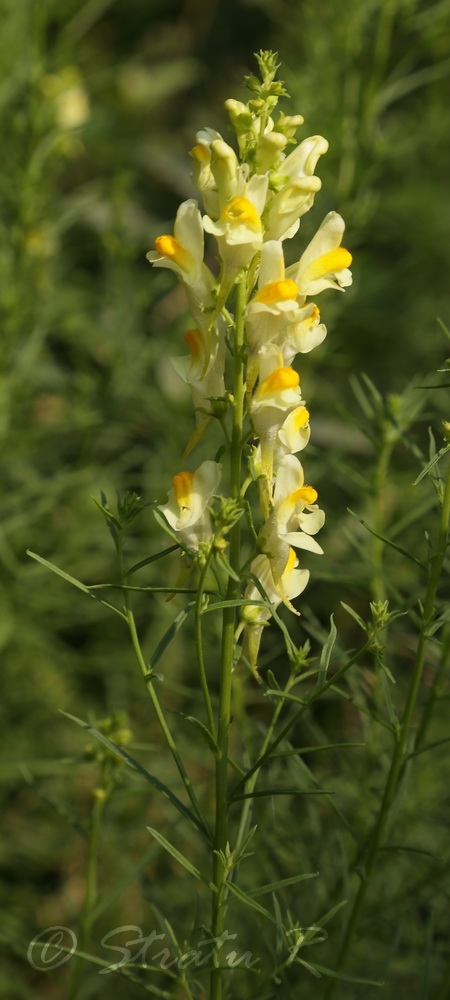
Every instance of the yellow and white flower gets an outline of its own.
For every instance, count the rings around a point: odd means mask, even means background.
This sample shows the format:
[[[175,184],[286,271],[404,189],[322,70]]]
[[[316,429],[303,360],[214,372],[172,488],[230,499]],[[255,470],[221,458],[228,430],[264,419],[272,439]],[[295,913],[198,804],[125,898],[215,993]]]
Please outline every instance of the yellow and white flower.
[[[173,235],[162,235],[157,237],[154,244],[156,250],[148,252],[147,259],[155,266],[173,270],[182,281],[186,289],[190,307],[195,319],[202,315],[202,308],[212,305],[212,293],[215,283],[214,277],[204,262],[204,237],[202,224],[197,202],[192,198],[180,204],[175,221]]]
[[[273,607],[277,608],[282,601],[287,599],[290,607],[295,613],[300,614],[292,606],[290,602],[302,593],[309,580],[309,571],[298,569],[298,561],[295,551],[291,548],[289,552],[287,563],[279,584],[275,584],[270,561],[266,555],[260,554],[252,561],[250,569],[252,574],[260,581],[263,589]],[[252,581],[247,587],[244,596],[248,603],[241,608],[241,619],[245,623],[242,652],[244,657],[249,661],[253,671],[257,677],[257,661],[262,631],[271,616],[271,608],[251,604],[255,600],[259,601],[263,599],[261,593]]]
[[[174,531],[179,533],[180,539],[186,547],[194,552],[198,551],[200,542],[207,542],[211,540],[212,536],[211,518],[207,507],[212,495],[216,492],[221,478],[221,465],[211,460],[205,460],[193,473],[189,471],[183,471],[174,476],[172,480],[172,486],[166,503],[158,507]]]
[[[282,244],[278,241],[269,241],[263,245],[262,249],[258,285],[258,290],[249,303],[246,312],[246,334],[250,350],[248,378],[248,384],[252,387],[259,373],[259,354],[270,344],[274,344],[281,350],[285,367],[291,365],[297,353],[307,353],[322,342],[326,335],[326,327],[320,323],[320,312],[312,302],[304,306],[304,297],[300,297],[297,283],[291,278],[286,278],[283,250]]]
[[[294,455],[287,454],[280,463],[277,472],[273,496],[273,509],[259,536],[261,549],[269,558],[275,583],[279,584],[288,561],[290,547],[299,548],[322,555],[322,550],[313,537],[322,526],[325,519],[324,512],[316,505],[317,493],[313,487],[305,485],[302,465]]]
[[[262,472],[271,488],[276,437],[291,411],[303,405],[300,387],[300,378],[297,372],[289,366],[272,367],[272,351],[267,351],[261,357],[261,371],[262,379],[252,397],[249,410],[252,422],[256,433],[260,440],[260,449]],[[264,365],[270,363],[271,373],[265,376]],[[280,362],[282,356],[277,351]]]
[[[269,202],[264,213],[264,221],[266,229],[266,240],[275,240],[289,238],[297,232],[300,218],[312,207],[315,194],[321,187],[321,181],[314,173],[318,159],[328,148],[328,142],[321,136],[313,136],[304,140],[284,160],[279,168],[280,180],[286,180]]]
[[[265,204],[268,186],[268,180],[267,176],[254,175],[245,186],[245,191],[230,199],[225,205],[216,221],[206,215],[203,219],[203,224],[206,231],[214,235],[217,240],[221,259],[225,270],[236,275],[240,269],[248,265],[256,252],[261,247],[263,240],[263,227],[261,216]]]
[[[344,220],[337,212],[329,212],[297,264],[292,265],[287,271],[287,276],[295,281],[298,286],[300,296],[314,296],[328,288],[334,288],[341,291],[352,283],[352,275],[349,269],[352,259],[351,254],[341,244],[345,227]]]

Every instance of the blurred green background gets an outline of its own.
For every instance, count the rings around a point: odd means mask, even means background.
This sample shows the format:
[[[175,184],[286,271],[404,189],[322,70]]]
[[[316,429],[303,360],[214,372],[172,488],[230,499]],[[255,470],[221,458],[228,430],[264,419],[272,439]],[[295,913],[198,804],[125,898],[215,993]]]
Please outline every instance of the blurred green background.
[[[313,422],[312,444],[304,463],[327,512],[323,561],[314,565],[301,622],[290,622],[298,641],[320,639],[335,608],[343,646],[356,644],[352,624],[337,602],[345,600],[366,614],[370,591],[370,543],[346,511],[347,505],[371,518],[377,439],[389,405],[403,426],[416,417],[408,443],[399,432],[394,473],[382,484],[386,524],[405,522],[407,547],[420,552],[424,525],[408,515],[433,510],[433,494],[425,480],[414,493],[409,486],[420,470],[417,450],[427,456],[429,424],[440,447],[440,418],[449,418],[445,388],[432,393],[406,386],[436,385],[449,347],[435,317],[449,323],[450,222],[449,145],[450,3],[446,0],[347,0],[302,0],[148,0],[2,0],[0,220],[0,418],[2,483],[0,529],[0,639],[3,681],[1,711],[2,875],[3,933],[8,942],[0,989],[5,997],[65,997],[65,968],[48,975],[34,971],[24,959],[27,943],[39,929],[52,924],[75,926],[83,894],[85,843],[78,827],[87,825],[96,766],[83,760],[85,735],[57,712],[60,708],[86,719],[128,711],[136,744],[146,745],[150,768],[161,742],[122,624],[24,555],[29,547],[87,583],[117,580],[112,541],[90,496],[136,490],[147,503],[164,497],[192,428],[191,401],[167,360],[180,352],[187,321],[183,295],[168,272],[151,269],[144,256],[158,233],[170,232],[179,201],[194,196],[188,155],[198,128],[209,125],[231,140],[223,101],[230,96],[246,100],[242,76],[255,69],[252,54],[262,47],[278,50],[290,99],[282,110],[305,115],[301,137],[320,132],[331,147],[318,168],[324,186],[288,251],[290,263],[330,209],[340,211],[347,223],[345,244],[354,254],[354,284],[344,297],[325,292],[319,305],[330,334],[322,347],[301,360],[302,384]],[[130,861],[142,870],[106,909],[98,936],[122,922],[154,927],[148,902],[160,904],[169,920],[181,894],[189,911],[189,890],[177,871],[156,853],[148,868],[140,860],[150,846],[144,823],[168,824],[169,811],[133,778],[125,778],[107,813],[99,878],[106,895],[126,877]],[[277,877],[288,876],[302,821],[307,834],[295,863],[326,871],[319,894],[298,902],[300,920],[306,924],[337,890],[330,855],[308,847],[330,821],[325,805],[315,804],[304,820],[296,807],[279,805],[272,830]],[[411,862],[396,861],[390,878],[394,896],[406,882],[417,906],[406,909],[387,996],[413,995],[426,953],[429,880],[422,867],[411,891]],[[178,633],[165,658],[164,705],[174,713],[196,707],[195,676],[188,629]],[[363,799],[353,758],[320,764],[334,779],[342,801],[366,824],[372,786],[365,770]],[[181,605],[144,595],[136,600],[138,619],[149,654]],[[165,539],[147,509],[133,525],[126,552],[133,562],[165,546]],[[335,738],[366,738],[359,718],[335,703],[326,705],[315,722]],[[417,577],[393,553],[387,573],[402,608],[416,602]],[[386,959],[393,927],[388,911],[377,925],[375,907],[368,933],[377,975]],[[445,796],[445,777],[424,767],[415,789],[423,815]],[[85,996],[131,997],[141,992],[115,978],[100,984],[95,971],[86,981]],[[205,782],[211,774],[186,730],[173,714],[195,778]],[[173,558],[142,573],[141,584],[175,582],[179,563]],[[401,680],[407,673],[412,641],[403,625],[396,638]],[[317,996],[315,980],[306,973],[285,995]],[[221,439],[212,427],[192,461],[211,455]],[[428,847],[439,855],[444,843],[440,806]],[[364,370],[389,403],[375,402],[364,382],[354,380]],[[159,775],[176,785],[171,763],[158,754]],[[251,691],[255,724],[265,717],[259,693]],[[280,655],[277,633],[266,639],[267,659]],[[371,747],[374,767],[385,744]],[[418,811],[411,806],[403,820],[406,828]],[[445,716],[437,723],[436,740],[445,732]],[[441,879],[439,866],[432,871],[435,886]],[[432,974],[442,975],[440,956]]]

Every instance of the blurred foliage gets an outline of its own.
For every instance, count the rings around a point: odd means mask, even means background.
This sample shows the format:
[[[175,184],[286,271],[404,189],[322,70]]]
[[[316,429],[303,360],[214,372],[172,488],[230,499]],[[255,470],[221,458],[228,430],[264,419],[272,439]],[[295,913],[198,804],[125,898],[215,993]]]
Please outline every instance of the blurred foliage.
[[[85,836],[99,765],[86,760],[84,737],[58,710],[89,718],[125,710],[149,768],[178,792],[178,780],[164,754],[121,623],[25,557],[28,546],[87,583],[117,580],[113,547],[91,497],[134,489],[148,502],[163,498],[191,429],[190,404],[169,363],[187,323],[183,298],[166,272],[151,271],[144,257],[157,233],[169,231],[179,201],[194,194],[187,157],[197,129],[208,124],[230,138],[223,100],[242,97],[242,79],[260,46],[278,48],[291,100],[285,106],[305,116],[304,134],[324,133],[331,146],[319,169],[324,188],[301,232],[308,236],[330,208],[342,212],[348,224],[346,244],[354,253],[354,287],[336,303],[325,293],[324,317],[330,332],[324,346],[302,362],[302,383],[314,420],[307,478],[319,488],[328,523],[323,562],[315,565],[297,637],[322,642],[334,609],[342,648],[358,645],[357,626],[337,602],[344,599],[366,617],[374,580],[402,610],[414,608],[422,585],[419,568],[390,548],[383,563],[370,534],[346,512],[347,505],[422,560],[427,546],[424,530],[437,507],[429,480],[410,486],[429,457],[429,424],[440,448],[440,418],[449,418],[444,389],[423,389],[444,383],[445,338],[435,319],[449,320],[448,81],[450,70],[450,4],[445,0],[349,0],[348,4],[262,0],[127,0],[3,0],[0,57],[1,148],[0,291],[1,338],[0,427],[2,464],[0,539],[0,642],[4,681],[1,712],[3,845],[1,853],[3,934],[9,943],[0,981],[0,995],[12,998],[65,996],[65,966],[48,975],[31,969],[24,959],[28,942],[39,929],[52,924],[76,926],[84,890]],[[447,815],[444,746],[418,758],[414,787],[395,829],[395,843],[409,847],[380,869],[359,948],[359,969],[390,981],[383,995],[396,998],[422,980],[422,996],[445,980]],[[190,889],[145,831],[145,824],[171,831],[174,816],[148,788],[127,773],[108,804],[101,841],[99,937],[124,922],[154,928],[153,902],[171,919],[174,908],[194,921]],[[306,926],[345,895],[348,831],[335,824],[331,797],[305,796],[254,808],[265,834],[266,871],[248,867],[248,885],[319,869],[322,876],[288,890],[291,910]],[[362,831],[366,830],[386,758],[387,734],[346,702],[329,696],[295,734],[295,746],[346,740],[367,743],[365,756],[355,749],[292,760],[285,768],[332,788],[333,802]],[[164,658],[164,705],[173,713],[194,711],[197,700],[188,626],[176,635]],[[139,594],[135,607],[145,647],[152,651],[181,604]],[[129,531],[127,555],[134,562],[165,546],[150,511],[145,509]],[[400,618],[393,628],[392,641],[401,699],[412,656],[410,619]],[[140,989],[113,976],[99,986],[96,970],[87,974],[86,996],[141,996]],[[178,718],[179,738],[199,785],[210,777],[187,724]],[[176,558],[143,571],[142,583],[175,583],[179,565]],[[317,996],[317,980],[293,967],[288,996]],[[355,703],[371,703],[373,678],[371,662],[351,683]],[[283,652],[278,632],[266,630],[266,661],[283,676]],[[245,916],[235,918],[239,942],[261,953],[263,939],[250,942]],[[437,709],[429,742],[446,737],[445,701]],[[250,693],[250,716],[258,733],[264,714],[259,693]],[[332,965],[332,944],[316,947],[317,961]],[[429,691],[440,652],[437,643],[426,670]],[[209,641],[214,663],[217,627],[210,623]],[[362,987],[348,985],[347,996],[360,996]]]

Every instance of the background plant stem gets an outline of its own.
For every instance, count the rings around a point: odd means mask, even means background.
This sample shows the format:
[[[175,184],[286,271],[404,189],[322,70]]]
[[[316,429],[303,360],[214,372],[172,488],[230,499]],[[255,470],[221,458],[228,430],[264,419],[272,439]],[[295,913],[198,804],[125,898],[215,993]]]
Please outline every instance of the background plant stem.
[[[428,630],[433,616],[437,590],[445,556],[447,544],[450,513],[450,466],[449,466],[442,503],[437,543],[431,559],[428,583],[415,662],[402,721],[398,730],[389,772],[379,812],[370,839],[363,873],[350,915],[336,968],[341,969],[346,961],[351,945],[390,816],[391,809],[397,793],[405,761],[412,720],[423,671],[428,639]],[[337,980],[330,980],[326,995],[327,1000],[331,1000],[335,991]]]

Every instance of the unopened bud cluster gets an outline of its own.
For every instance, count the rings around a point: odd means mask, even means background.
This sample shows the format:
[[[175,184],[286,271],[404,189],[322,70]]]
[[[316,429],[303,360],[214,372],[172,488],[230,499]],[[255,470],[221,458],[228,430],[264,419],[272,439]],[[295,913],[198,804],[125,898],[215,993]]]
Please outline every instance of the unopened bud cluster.
[[[305,483],[303,468],[297,456],[309,443],[309,410],[302,396],[299,374],[293,366],[296,355],[311,352],[327,336],[315,298],[327,288],[342,290],[352,282],[350,253],[341,246],[345,223],[337,212],[329,212],[296,263],[285,266],[284,243],[297,233],[302,216],[310,210],[322,183],[315,173],[320,156],[328,150],[327,140],[317,134],[297,143],[295,132],[303,123],[302,115],[274,115],[279,97],[286,95],[282,83],[276,80],[276,54],[262,51],[257,58],[262,79],[252,76],[245,80],[253,95],[247,104],[230,98],[225,104],[237,140],[238,152],[216,131],[206,127],[198,133],[192,152],[192,177],[203,201],[203,214],[194,198],[180,204],[172,234],[158,236],[148,258],[156,266],[174,270],[186,291],[194,326],[185,333],[186,354],[172,360],[177,373],[191,387],[197,426],[184,454],[189,454],[204,432],[212,416],[222,419],[226,401],[232,399],[226,380],[227,335],[233,322],[233,292],[236,282],[246,281],[245,329],[247,414],[256,443],[250,465],[253,478],[258,481],[262,523],[258,538],[258,551],[249,568],[273,606],[283,602],[293,611],[292,601],[305,589],[310,573],[299,566],[295,549],[323,552],[314,537],[325,520],[317,504],[317,490]],[[222,467],[208,459],[195,470],[175,474],[167,503],[160,508],[172,529],[193,553],[214,535],[209,506],[218,488]],[[252,580],[245,593],[248,603],[244,609],[244,655],[255,670],[262,629],[270,617],[270,608],[251,603],[261,600],[261,592]],[[204,261],[204,233],[215,238],[215,256],[220,258],[219,276],[215,276]]]

